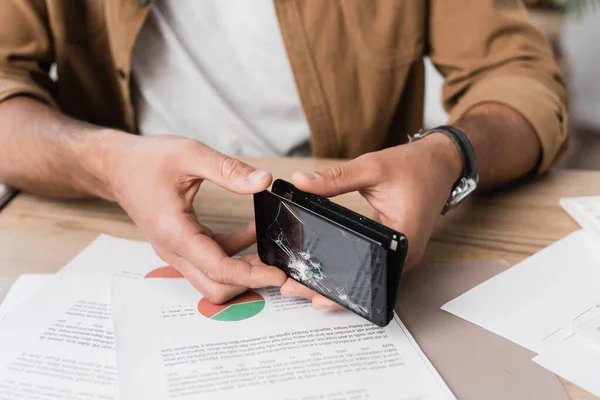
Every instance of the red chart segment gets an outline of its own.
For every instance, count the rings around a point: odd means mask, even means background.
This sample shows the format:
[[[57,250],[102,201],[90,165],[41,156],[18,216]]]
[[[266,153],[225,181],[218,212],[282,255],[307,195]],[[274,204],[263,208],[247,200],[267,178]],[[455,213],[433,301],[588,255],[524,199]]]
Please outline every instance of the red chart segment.
[[[262,295],[252,291],[248,291],[221,305],[216,305],[210,302],[206,299],[202,299],[198,304],[198,311],[204,316],[208,318],[219,320],[235,321],[249,318],[257,314],[264,308],[265,301]]]
[[[144,276],[144,278],[183,278],[183,275],[177,270],[173,267],[169,266],[163,266],[165,267],[158,268],[151,271]]]

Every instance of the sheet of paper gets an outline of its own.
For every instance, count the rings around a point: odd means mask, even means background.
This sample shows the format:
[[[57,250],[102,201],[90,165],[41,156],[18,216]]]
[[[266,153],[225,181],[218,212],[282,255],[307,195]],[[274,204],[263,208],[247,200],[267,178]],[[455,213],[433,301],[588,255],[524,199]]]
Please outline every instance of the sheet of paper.
[[[557,336],[560,336],[555,342],[566,340],[573,336],[577,336],[585,339],[585,341],[593,343],[600,349],[600,298],[599,302],[591,305],[580,311],[575,317],[568,321],[563,325],[561,330],[557,332]]]
[[[551,372],[531,361],[535,353],[491,332],[441,310],[443,304],[509,268],[505,261],[476,261],[472,262],[434,264],[421,265],[408,271],[402,279],[396,310],[405,325],[457,398],[464,400],[491,400],[524,399],[569,400],[558,378]]]
[[[560,205],[582,228],[600,240],[600,196],[588,196],[584,197],[580,197],[560,198]]]
[[[55,275],[59,277],[82,277],[86,279],[99,279],[105,281],[115,278],[123,278],[138,279],[146,277],[160,277],[162,270],[167,274],[171,268],[163,269],[166,265],[155,253],[150,243],[117,238],[106,235],[101,235]]]
[[[113,283],[113,312],[116,331],[121,399],[237,399],[241,398],[272,399],[452,399],[453,395],[397,317],[384,330],[347,311],[331,312],[316,312],[304,300],[280,297],[278,287],[251,292],[232,304],[221,307],[210,305],[185,279],[159,279],[142,281],[120,280]]]
[[[533,359],[537,363],[558,375],[597,396],[600,396],[600,379],[598,367],[600,366],[600,347],[578,335],[572,335],[564,340],[547,349]]]
[[[442,309],[480,326],[521,345],[537,353],[541,352],[549,343],[548,339],[556,339],[555,333],[561,329],[565,321],[575,317],[590,304],[597,302],[600,294],[600,247],[595,239],[582,230],[571,234],[520,263],[444,305]]]
[[[99,279],[108,284],[114,277],[137,279],[179,275],[174,269],[168,266],[157,256],[149,243],[118,238],[105,235],[101,235],[55,275],[51,274],[24,274],[6,288],[2,287],[2,292],[7,294],[0,299],[0,323],[5,316],[56,276],[63,278]]]
[[[0,330],[0,398],[29,400],[40,399],[78,399],[103,400],[116,399],[118,394],[116,363],[114,345],[112,316],[108,300],[110,296],[109,286],[100,284],[95,280],[61,278],[53,280],[43,287],[20,307],[18,312],[5,319]]]
[[[19,312],[13,313],[5,319],[0,330],[0,399],[14,399],[31,400],[60,398],[65,399],[105,400],[116,399],[118,392],[112,316],[110,302],[110,280],[114,278],[125,279],[135,279],[176,275],[174,270],[167,266],[157,257],[149,244],[111,237],[102,235],[55,275],[54,279],[35,293],[19,307]]]
[[[565,323],[561,329],[552,335],[553,343],[545,347],[541,354],[534,358],[534,361],[549,370],[596,395],[600,396],[600,376],[598,369],[600,362],[600,303],[595,303],[581,311],[578,315]]]
[[[16,310],[27,300],[45,285],[52,281],[54,278],[54,274],[25,274],[18,277],[16,281],[11,285],[9,291],[1,302],[0,307],[0,325],[5,318]]]

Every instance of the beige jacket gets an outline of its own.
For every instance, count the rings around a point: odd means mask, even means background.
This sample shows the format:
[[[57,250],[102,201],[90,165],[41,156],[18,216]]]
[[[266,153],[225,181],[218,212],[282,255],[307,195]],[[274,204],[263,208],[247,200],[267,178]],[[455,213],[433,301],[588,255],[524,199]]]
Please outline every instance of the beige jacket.
[[[422,125],[424,90],[423,57],[428,55],[445,77],[443,100],[453,122],[477,103],[492,101],[505,104],[520,112],[534,127],[543,149],[542,171],[551,165],[566,144],[566,95],[564,85],[547,42],[527,21],[526,12],[518,0],[274,0],[281,30],[311,134],[312,151],[316,156],[351,157],[404,142],[407,134],[417,131]],[[135,116],[131,100],[131,53],[138,33],[149,11],[150,0],[3,0],[0,13],[0,102],[14,95],[30,95],[58,107],[71,116],[97,124],[135,132]],[[51,81],[48,72],[52,63],[57,65],[58,82]]]

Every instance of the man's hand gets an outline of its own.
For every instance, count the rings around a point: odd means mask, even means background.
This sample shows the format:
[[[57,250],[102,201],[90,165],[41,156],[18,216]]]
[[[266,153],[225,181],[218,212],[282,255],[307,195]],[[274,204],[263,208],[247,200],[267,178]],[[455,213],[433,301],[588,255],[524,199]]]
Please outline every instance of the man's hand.
[[[352,161],[310,174],[296,173],[293,177],[293,182],[299,189],[329,197],[352,191],[359,191],[376,211],[375,218],[385,225],[403,233],[408,237],[409,249],[405,267],[412,269],[421,258],[441,212],[450,194],[452,188],[462,173],[462,160],[460,152],[451,139],[441,134],[433,134],[412,143],[364,155]],[[494,103],[482,103],[469,110],[454,126],[466,132],[475,150],[480,188],[490,188],[505,184],[534,170],[541,154],[541,147],[536,134],[529,122],[518,112],[502,104]],[[290,295],[295,294],[312,300],[314,308],[335,308],[339,306],[292,280],[288,280],[281,289],[282,293]]]
[[[271,175],[222,154],[194,140],[171,136],[149,138],[137,136],[75,120],[32,98],[17,96],[0,104],[0,181],[25,191],[41,195],[60,197],[80,197],[92,195],[118,202],[147,235],[159,256],[177,269],[210,300],[216,303],[223,302],[248,288],[282,284],[286,278],[284,273],[278,269],[260,264],[255,256],[236,259],[229,257],[255,242],[254,226],[226,235],[214,234],[197,220],[192,203],[201,183],[206,179],[230,191],[241,194],[255,193],[268,187],[272,179]]]
[[[452,187],[461,175],[462,161],[459,151],[451,139],[441,134],[433,134],[413,143],[363,155],[349,162],[324,169],[315,173],[304,173],[298,172],[293,175],[293,183],[301,190],[327,197],[335,196],[357,190],[370,204],[376,210],[375,218],[385,225],[405,234],[408,238],[409,248],[405,268],[412,268],[420,260],[440,214],[450,194]],[[289,279],[281,289],[284,295],[296,295],[311,299],[315,308],[338,308],[334,303],[293,280]]]
[[[171,136],[163,136],[148,138],[129,135],[113,135],[109,159],[108,182],[111,197],[123,207],[134,221],[148,236],[156,252],[163,260],[179,270],[206,298],[215,303],[222,303],[247,289],[275,285],[279,286],[285,282],[285,274],[279,269],[259,263],[256,257],[230,258],[256,241],[254,223],[242,230],[225,235],[215,234],[197,220],[192,203],[201,183],[206,179],[234,193],[243,194],[255,193],[268,188],[272,179],[271,174],[256,169],[238,160],[226,156],[194,140]]]

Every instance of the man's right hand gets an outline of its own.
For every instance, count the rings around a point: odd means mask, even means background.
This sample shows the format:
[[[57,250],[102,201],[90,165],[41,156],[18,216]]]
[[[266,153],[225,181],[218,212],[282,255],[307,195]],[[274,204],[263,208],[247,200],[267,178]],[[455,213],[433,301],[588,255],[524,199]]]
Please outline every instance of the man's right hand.
[[[286,276],[280,269],[257,262],[255,257],[244,257],[237,259],[231,257],[249,246],[256,241],[254,223],[242,230],[226,234],[215,234],[199,222],[193,208],[193,200],[203,181],[208,180],[232,192],[240,194],[251,194],[264,190],[270,185],[272,178],[271,174],[224,155],[197,141],[174,136],[141,137],[132,135],[116,134],[107,145],[106,178],[110,197],[121,205],[137,225],[146,233],[156,252],[165,262],[179,270],[206,298],[215,303],[222,303],[250,288],[264,287],[269,285],[280,286],[285,282]]]
[[[250,194],[266,189],[272,180],[271,175],[217,152],[197,141],[174,136],[142,137],[76,120],[31,97],[17,96],[0,103],[0,181],[26,192],[43,196],[80,198],[92,195],[118,202],[148,237],[158,255],[166,262],[179,270],[201,292],[212,302],[222,303],[251,287],[280,286],[287,280],[282,270],[261,263],[256,254],[237,259],[231,257],[255,241],[255,226],[227,234],[214,234],[198,221],[193,208],[193,200],[201,184],[205,179],[235,193]]]

